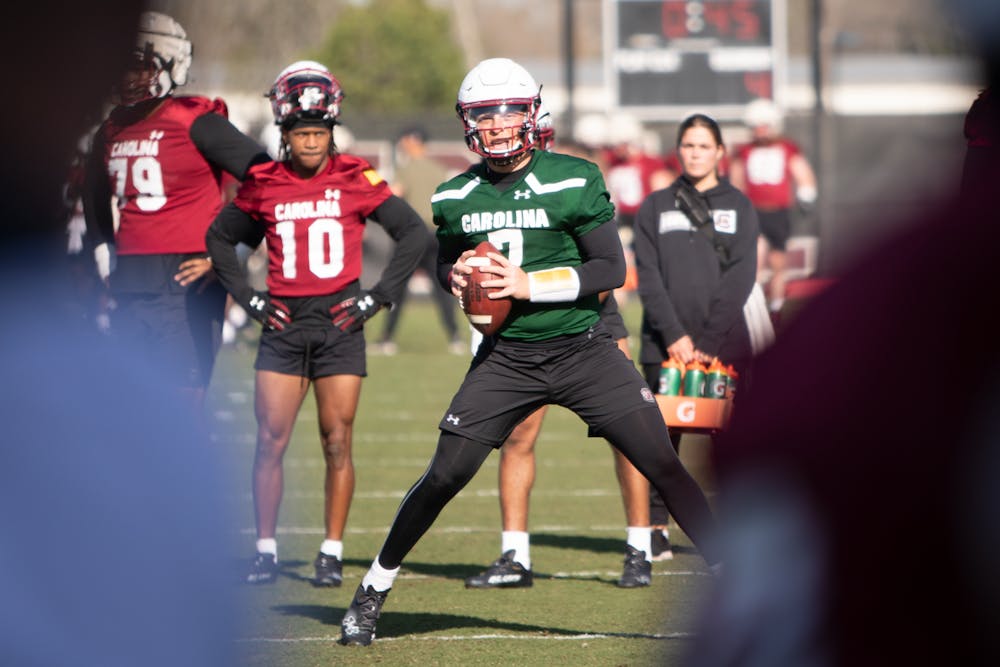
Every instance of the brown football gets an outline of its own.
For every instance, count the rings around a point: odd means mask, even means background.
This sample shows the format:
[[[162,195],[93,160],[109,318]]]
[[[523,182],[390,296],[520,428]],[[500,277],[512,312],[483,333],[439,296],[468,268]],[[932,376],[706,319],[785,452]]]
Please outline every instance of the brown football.
[[[466,260],[466,264],[473,267],[473,272],[466,276],[466,285],[462,290],[462,307],[472,326],[485,335],[493,335],[498,331],[509,314],[512,303],[511,298],[490,299],[488,293],[501,288],[486,288],[481,285],[482,281],[496,278],[495,274],[483,272],[478,268],[496,263],[486,255],[489,252],[501,254],[490,242],[484,240],[475,247],[475,255]]]

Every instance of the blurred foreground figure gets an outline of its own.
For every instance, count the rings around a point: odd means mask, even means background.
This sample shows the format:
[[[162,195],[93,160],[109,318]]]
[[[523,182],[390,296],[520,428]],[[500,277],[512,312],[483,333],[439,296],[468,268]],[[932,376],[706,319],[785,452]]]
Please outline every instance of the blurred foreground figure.
[[[1000,112],[981,101],[969,111],[975,119],[962,191],[848,267],[839,282],[805,308],[772,349],[759,358],[753,384],[715,450],[727,566],[687,664],[696,666],[869,665],[1000,665],[1000,581],[994,569],[1000,558],[1000,492],[995,481],[1000,475],[1000,354],[995,331],[982,316],[1000,308],[995,271],[997,262],[995,189],[1000,177],[997,143],[981,139],[998,135]],[[1000,7],[979,3],[994,27],[991,45],[997,45]],[[985,59],[990,83],[997,83],[1000,61],[993,53]],[[965,12],[978,3],[955,3]],[[848,322],[854,335],[843,335]]]
[[[122,0],[106,3],[98,13],[84,3],[41,1],[15,7],[20,19],[4,21],[0,67],[6,83],[25,96],[26,104],[8,105],[1,132],[7,167],[0,182],[0,269],[9,321],[0,330],[2,442],[0,457],[0,523],[4,528],[4,548],[0,554],[0,664],[60,666],[195,665],[202,667],[231,664],[233,612],[217,565],[225,563],[222,474],[193,424],[195,420],[167,387],[156,359],[143,358],[95,333],[78,333],[62,307],[73,294],[65,272],[65,218],[59,201],[64,176],[80,136],[100,113],[103,94],[115,78],[120,55],[134,39],[141,3]],[[54,88],[52,73],[61,73]]]

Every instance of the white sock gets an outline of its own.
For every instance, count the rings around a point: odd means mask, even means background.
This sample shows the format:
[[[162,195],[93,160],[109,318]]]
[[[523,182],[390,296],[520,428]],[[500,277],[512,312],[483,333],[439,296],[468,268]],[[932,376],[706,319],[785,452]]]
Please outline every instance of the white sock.
[[[364,577],[361,584],[362,588],[366,589],[370,586],[377,592],[384,592],[390,590],[396,577],[400,570],[400,566],[393,569],[387,569],[381,566],[378,561],[378,557],[376,557],[369,570]]]
[[[266,538],[256,540],[256,551],[259,553],[271,554],[275,556],[275,560],[277,560],[277,543],[275,538]]]
[[[527,570],[531,571],[531,564],[529,540],[529,533],[524,531],[502,531],[501,540],[501,554],[511,550],[515,551],[514,561],[519,563]]]
[[[321,543],[320,552],[326,555],[335,557],[342,560],[343,554],[343,541],[326,539]]]
[[[645,555],[645,560],[652,561],[651,546],[651,530],[648,526],[644,527],[637,527],[629,526],[627,529],[627,544],[639,551],[643,551]]]

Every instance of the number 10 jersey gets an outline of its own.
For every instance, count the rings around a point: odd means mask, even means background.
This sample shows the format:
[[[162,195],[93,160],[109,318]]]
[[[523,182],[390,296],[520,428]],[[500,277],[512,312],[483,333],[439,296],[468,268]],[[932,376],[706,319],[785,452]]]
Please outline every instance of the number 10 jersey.
[[[362,266],[362,243],[366,218],[392,194],[388,186],[365,159],[347,154],[338,154],[330,158],[325,170],[308,179],[301,178],[293,172],[288,162],[271,162],[252,167],[233,203],[262,225],[269,258],[267,285],[271,294],[283,297],[303,297],[336,293],[360,277]]]

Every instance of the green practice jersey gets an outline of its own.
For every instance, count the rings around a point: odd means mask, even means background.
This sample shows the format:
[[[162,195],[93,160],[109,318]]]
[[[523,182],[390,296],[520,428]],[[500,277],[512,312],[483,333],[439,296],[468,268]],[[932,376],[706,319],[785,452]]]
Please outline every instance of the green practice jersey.
[[[599,168],[591,162],[563,154],[536,151],[518,182],[501,192],[485,179],[485,166],[481,164],[439,186],[431,202],[442,256],[451,258],[487,239],[512,262],[528,272],[564,266],[578,266],[583,262],[576,239],[613,218],[614,209]],[[597,321],[600,308],[598,295],[580,296],[575,302],[541,303],[515,300],[510,314],[499,333],[502,337],[523,340],[541,340],[582,332]]]

